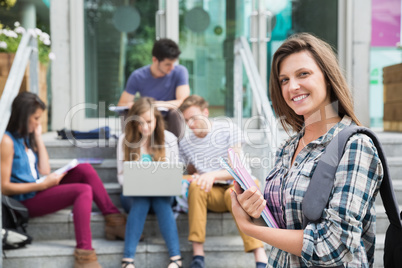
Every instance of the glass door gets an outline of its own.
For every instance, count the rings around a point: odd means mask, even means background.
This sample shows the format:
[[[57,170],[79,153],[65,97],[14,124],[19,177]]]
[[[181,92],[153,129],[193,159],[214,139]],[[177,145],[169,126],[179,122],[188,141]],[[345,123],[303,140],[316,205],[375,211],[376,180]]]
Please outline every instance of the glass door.
[[[191,93],[199,95],[203,97],[209,102],[211,116],[215,116],[226,115],[231,116],[233,112],[233,82],[234,42],[237,37],[245,35],[248,36],[250,24],[249,20],[252,10],[251,1],[230,1],[196,0],[179,0],[179,45],[182,51],[180,58],[180,63],[188,68],[189,74]]]
[[[263,84],[267,88],[269,78],[271,58],[276,50],[289,35],[298,32],[310,32],[326,40],[336,49],[338,45],[338,0],[323,1],[319,0],[246,0],[242,1],[190,0],[179,0],[179,45],[183,52],[180,58],[180,63],[188,68],[190,79],[190,86],[192,94],[202,95],[210,104],[210,111],[213,116],[226,115],[233,116],[233,52],[234,40],[240,36],[245,36],[249,41]],[[243,115],[247,117],[253,114],[252,109],[252,97],[245,78],[243,97],[244,102],[243,109]],[[325,21],[325,23],[316,23],[319,21]]]
[[[113,129],[120,130],[120,118],[113,112],[109,111],[109,106],[116,105],[125,86],[127,78],[136,69],[152,62],[151,52],[157,29],[155,22],[155,15],[159,7],[159,0],[118,0],[114,1],[102,0],[77,0],[75,12],[82,14],[76,23],[80,30],[73,37],[78,45],[73,48],[74,57],[73,70],[73,100],[74,106],[66,117],[71,118],[71,128],[79,130],[87,130],[103,126],[109,126]]]
[[[74,74],[72,83],[74,104],[79,104],[70,112],[74,129],[85,130],[105,125],[119,129],[119,118],[108,110],[109,105],[115,105],[125,87],[126,81],[131,72],[140,67],[151,63],[151,49],[156,38],[165,37],[178,41],[181,50],[180,63],[188,68],[191,93],[203,96],[210,104],[211,116],[233,116],[233,92],[234,42],[237,37],[244,36],[249,40],[262,81],[265,86],[269,78],[271,57],[281,43],[292,33],[304,31],[311,32],[324,39],[337,48],[338,41],[338,0],[301,0],[297,1],[287,0],[125,0],[76,0],[73,5],[80,8],[81,20],[74,22],[75,33],[73,37],[79,45],[77,49],[72,49],[73,70]],[[252,95],[248,87],[248,82],[245,77],[243,96],[243,115],[247,117],[253,115],[252,102]],[[326,23],[316,23],[323,20]],[[101,118],[109,120],[102,122]]]
[[[265,2],[267,8],[272,15],[271,28],[272,26],[272,34],[267,46],[268,54],[268,75],[270,72],[270,65],[273,54],[286,38],[292,34],[300,32],[309,32],[321,38],[329,43],[336,51],[338,48],[338,0],[329,0],[325,1],[317,0],[301,0],[297,1],[287,0],[269,0]]]
[[[151,63],[151,52],[155,34],[155,15],[158,5],[158,0],[141,0],[131,1],[127,0],[117,1],[103,1],[85,0],[84,4],[85,34],[85,102],[98,104],[102,101],[106,108],[110,105],[116,105],[121,94],[125,87],[126,80],[132,71],[138,68]],[[86,109],[86,116],[89,118],[98,117],[99,113],[99,109]],[[104,115],[109,116],[115,115],[107,110]]]

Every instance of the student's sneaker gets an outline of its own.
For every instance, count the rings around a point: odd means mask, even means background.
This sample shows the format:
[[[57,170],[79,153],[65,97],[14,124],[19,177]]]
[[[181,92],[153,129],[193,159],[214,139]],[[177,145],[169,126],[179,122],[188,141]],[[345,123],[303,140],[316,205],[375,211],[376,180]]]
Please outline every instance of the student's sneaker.
[[[205,266],[204,260],[199,258],[193,258],[193,259],[190,265],[190,268],[204,268]]]

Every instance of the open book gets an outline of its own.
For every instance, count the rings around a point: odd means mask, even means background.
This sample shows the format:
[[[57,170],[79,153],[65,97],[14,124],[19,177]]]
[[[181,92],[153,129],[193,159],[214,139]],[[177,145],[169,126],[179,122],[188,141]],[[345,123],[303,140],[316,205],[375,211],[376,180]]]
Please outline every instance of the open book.
[[[258,189],[260,188],[258,187],[249,173],[244,167],[241,161],[238,156],[233,149],[230,148],[228,151],[230,161],[231,161],[233,168],[229,165],[225,159],[221,158],[221,163],[222,167],[226,169],[233,177],[239,184],[243,190],[246,190],[253,186],[254,186]],[[275,228],[279,228],[274,218],[266,205],[261,215],[268,227]]]
[[[59,175],[64,173],[67,172],[75,167],[79,164],[79,161],[76,159],[74,159],[69,162],[69,163],[62,167],[52,172],[58,174],[60,174]],[[45,176],[44,176],[40,178],[35,182],[39,183],[43,182],[43,180],[47,177]]]
[[[129,107],[127,106],[110,106],[109,109],[109,111],[115,112],[121,114],[119,113],[127,112],[129,111]],[[170,110],[166,107],[161,106],[156,108],[158,109],[158,110],[162,112],[167,112]]]
[[[117,113],[121,113],[126,112],[130,109],[129,108],[128,106],[110,106],[109,109],[109,111],[115,112]]]

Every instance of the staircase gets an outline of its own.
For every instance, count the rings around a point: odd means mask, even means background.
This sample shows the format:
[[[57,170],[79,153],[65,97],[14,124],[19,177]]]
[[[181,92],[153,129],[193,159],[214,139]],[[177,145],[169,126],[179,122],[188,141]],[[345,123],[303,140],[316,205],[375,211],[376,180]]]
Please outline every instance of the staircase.
[[[3,267],[11,268],[18,267],[73,267],[74,260],[73,253],[75,245],[73,224],[71,210],[67,209],[47,216],[31,219],[29,223],[28,232],[34,239],[33,243],[22,249],[5,251],[3,262]],[[108,141],[101,140],[81,141],[76,146],[67,140],[56,140],[56,133],[45,133],[44,140],[50,156],[52,169],[60,167],[73,158],[103,158],[102,164],[92,164],[102,179],[107,190],[113,202],[121,209],[120,196],[121,188],[117,182],[116,171],[116,140],[112,139]],[[209,212],[207,223],[207,237],[205,245],[206,261],[206,266],[219,268],[234,267],[255,267],[253,253],[244,253],[242,241],[238,234],[236,226],[230,213],[215,213]],[[155,215],[148,215],[144,230],[145,240],[138,245],[135,262],[137,267],[166,267],[169,259],[166,247],[160,233]],[[108,241],[104,239],[104,219],[94,205],[91,221],[93,244],[102,267],[119,267],[124,245],[124,241]],[[402,134],[377,132],[385,150],[389,163],[390,171],[399,204],[402,204],[402,157],[397,157],[402,150]],[[248,144],[245,148],[245,152],[249,159],[253,174],[264,184],[264,180],[269,170],[268,164],[270,156],[260,133],[255,132],[248,135]],[[384,236],[388,223],[380,198],[377,201],[377,243],[374,267],[382,267],[383,246]],[[188,229],[187,214],[180,214],[177,219],[177,223],[180,239],[181,251],[184,258],[184,267],[188,267],[192,257],[192,245],[187,241]],[[280,133],[281,140],[286,138],[286,133]],[[269,251],[270,246],[266,244],[266,250]]]

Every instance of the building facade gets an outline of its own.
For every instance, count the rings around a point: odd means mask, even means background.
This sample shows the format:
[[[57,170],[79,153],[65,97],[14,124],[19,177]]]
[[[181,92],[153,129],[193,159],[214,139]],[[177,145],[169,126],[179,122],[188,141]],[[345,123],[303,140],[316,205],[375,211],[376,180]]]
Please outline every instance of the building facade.
[[[370,82],[370,65],[372,5],[368,0],[281,0],[213,0],[140,0],[136,1],[67,0],[63,1],[52,1],[50,7],[50,20],[52,39],[52,49],[56,57],[52,64],[52,105],[51,125],[53,130],[65,127],[80,130],[86,130],[106,125],[116,128],[120,126],[119,119],[107,108],[117,103],[129,74],[138,67],[151,63],[151,48],[156,37],[168,37],[178,42],[182,51],[179,64],[185,65],[189,71],[191,92],[205,97],[210,103],[212,115],[233,116],[233,56],[234,40],[243,35],[249,40],[263,83],[266,87],[269,76],[271,58],[276,49],[290,34],[298,32],[311,32],[329,42],[337,51],[340,63],[343,68],[354,95],[356,111],[363,124],[370,125]],[[253,98],[245,79],[243,97],[243,114],[250,117],[253,113]]]

